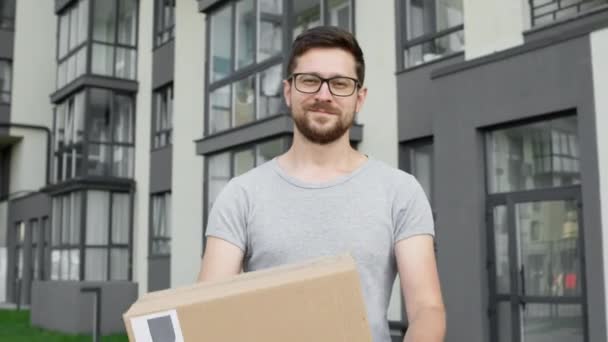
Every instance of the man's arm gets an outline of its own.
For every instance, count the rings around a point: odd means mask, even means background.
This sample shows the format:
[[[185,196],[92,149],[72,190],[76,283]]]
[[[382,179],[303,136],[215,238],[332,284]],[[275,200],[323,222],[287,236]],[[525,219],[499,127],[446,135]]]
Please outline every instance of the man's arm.
[[[221,280],[240,273],[242,269],[242,265],[244,256],[244,252],[238,247],[233,244],[219,238],[208,236],[203,258],[201,264],[201,268],[198,278],[198,282],[214,280]]]
[[[441,293],[433,245],[433,238],[429,235],[416,235],[397,242],[395,246],[395,252],[402,289],[405,299],[408,322],[408,327],[404,342],[444,342],[446,326],[445,310]]]

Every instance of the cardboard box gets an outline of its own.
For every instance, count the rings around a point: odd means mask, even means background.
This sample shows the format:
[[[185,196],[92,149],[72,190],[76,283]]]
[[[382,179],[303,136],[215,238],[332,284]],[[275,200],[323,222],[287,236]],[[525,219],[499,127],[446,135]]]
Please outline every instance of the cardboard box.
[[[246,273],[221,281],[202,283],[185,287],[154,292],[143,296],[122,316],[131,342],[193,342],[253,341],[274,342],[368,342],[372,341],[356,266],[350,255],[334,257],[327,257],[304,263],[283,266],[255,272]]]

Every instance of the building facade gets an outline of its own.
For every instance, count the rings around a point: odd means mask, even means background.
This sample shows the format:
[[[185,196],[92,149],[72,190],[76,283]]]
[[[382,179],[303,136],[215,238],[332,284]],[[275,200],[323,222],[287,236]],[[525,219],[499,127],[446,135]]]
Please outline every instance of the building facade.
[[[288,150],[294,126],[283,101],[281,85],[291,42],[302,30],[319,25],[335,25],[354,32],[365,53],[369,96],[350,133],[351,144],[360,151],[417,176],[432,204],[436,221],[438,265],[448,314],[448,341],[607,341],[608,211],[608,97],[608,32],[608,2],[604,0],[524,0],[505,2],[478,0],[399,0],[378,2],[351,0],[54,0],[0,0],[0,302],[31,304],[33,324],[71,332],[91,331],[92,301],[82,288],[99,287],[103,298],[102,332],[121,331],[120,313],[142,293],[195,282],[203,252],[205,221],[217,195],[228,181]],[[387,315],[395,341],[401,340],[408,323],[397,281]]]

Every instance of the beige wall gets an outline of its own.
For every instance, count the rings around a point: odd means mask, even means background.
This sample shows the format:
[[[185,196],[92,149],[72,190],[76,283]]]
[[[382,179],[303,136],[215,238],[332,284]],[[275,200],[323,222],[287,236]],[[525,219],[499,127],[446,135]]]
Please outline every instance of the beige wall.
[[[464,12],[465,54],[467,60],[476,58],[523,44],[523,38],[524,24],[526,20],[526,6],[524,1],[520,0],[463,0]]]
[[[171,286],[174,287],[194,282],[198,273],[202,253],[203,159],[196,154],[194,140],[202,137],[203,128],[204,58],[205,16],[198,12],[198,3],[194,1],[177,1],[176,6],[174,100],[174,126],[172,185],[172,217]]]
[[[592,60],[595,106],[595,118],[597,130],[596,132],[598,147],[598,158],[600,183],[599,185],[600,191],[601,225],[603,240],[604,272],[606,293],[605,297],[607,301],[606,306],[606,310],[608,313],[608,281],[606,281],[606,275],[608,275],[608,133],[608,95],[608,58],[608,28],[591,33],[591,40]],[[608,327],[608,318],[606,323]]]
[[[55,33],[56,22],[53,1],[18,0],[16,10],[13,73],[11,113],[11,123],[38,125],[52,127],[53,109],[48,96],[54,91],[56,66],[55,55],[56,38]],[[45,185],[46,169],[46,136],[44,132],[24,129],[11,128],[10,135],[24,137],[12,149],[10,165],[10,173],[11,177],[9,188],[10,193],[22,191],[36,191]],[[39,29],[43,27],[53,29]]]
[[[151,94],[152,88],[152,82],[151,78],[152,66],[153,6],[153,1],[139,1],[139,16],[138,67],[138,78],[139,86],[136,105],[137,111],[135,133],[136,138],[135,145],[135,178],[137,182],[133,213],[134,217],[133,272],[133,281],[138,283],[139,294],[147,293],[148,277],[148,253],[149,217],[150,147],[152,104]]]

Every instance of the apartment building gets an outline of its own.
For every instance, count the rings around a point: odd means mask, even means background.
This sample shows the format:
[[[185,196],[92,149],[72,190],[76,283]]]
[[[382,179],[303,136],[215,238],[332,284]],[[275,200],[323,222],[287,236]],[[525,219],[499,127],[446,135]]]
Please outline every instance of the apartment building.
[[[319,25],[336,25],[355,33],[366,55],[368,99],[349,135],[354,148],[417,176],[430,199],[436,219],[438,263],[448,315],[448,341],[606,341],[608,249],[608,136],[608,97],[608,31],[608,2],[604,0],[527,0],[511,1],[461,0],[214,0],[0,0],[0,301],[30,305],[35,325],[71,332],[90,332],[93,316],[92,298],[82,288],[99,287],[102,295],[102,332],[121,331],[120,313],[142,293],[195,282],[204,245],[205,221],[216,196],[230,179],[288,150],[294,126],[282,99],[281,84],[291,42],[302,30]],[[387,316],[395,341],[401,340],[408,323],[397,282]]]

